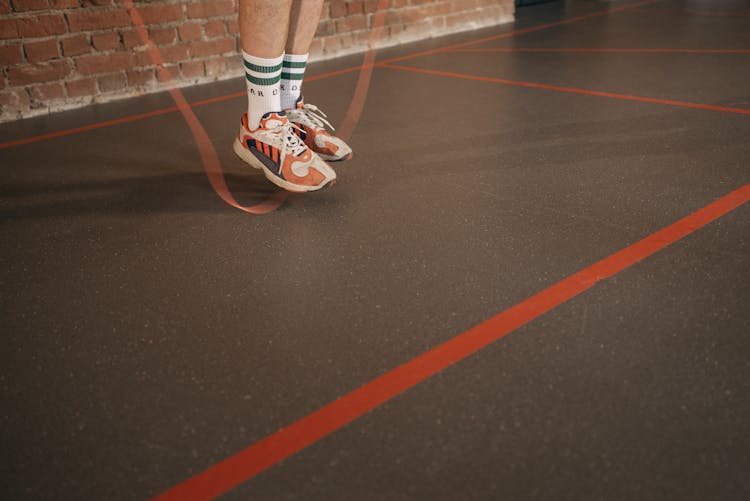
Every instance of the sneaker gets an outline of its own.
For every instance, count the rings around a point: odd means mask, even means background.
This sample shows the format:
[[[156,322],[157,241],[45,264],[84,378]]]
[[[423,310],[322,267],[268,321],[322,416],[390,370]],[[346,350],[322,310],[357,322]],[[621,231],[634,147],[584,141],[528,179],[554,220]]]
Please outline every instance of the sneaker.
[[[342,140],[332,134],[335,130],[327,120],[325,114],[314,105],[304,103],[304,99],[301,95],[297,100],[295,109],[285,110],[289,120],[298,127],[298,134],[308,147],[326,161],[336,161],[347,160],[353,157],[352,149]],[[330,129],[331,133],[326,129]]]
[[[337,174],[302,141],[295,132],[296,126],[289,122],[284,112],[269,112],[262,116],[259,128],[250,131],[247,121],[247,113],[243,114],[239,133],[234,142],[233,151],[244,161],[256,169],[261,169],[269,180],[283,189],[294,192],[305,192],[317,190],[335,182]]]

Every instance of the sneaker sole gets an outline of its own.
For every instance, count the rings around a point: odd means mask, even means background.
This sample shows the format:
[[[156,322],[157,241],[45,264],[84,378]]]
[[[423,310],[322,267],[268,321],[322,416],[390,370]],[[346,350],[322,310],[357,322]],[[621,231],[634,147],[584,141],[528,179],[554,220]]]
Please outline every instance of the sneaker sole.
[[[322,159],[328,162],[348,161],[349,160],[353,158],[353,152],[349,152],[348,154],[342,157],[327,155],[321,153],[317,153]]]
[[[301,193],[318,190],[326,186],[335,184],[336,178],[330,179],[318,186],[309,186],[293,184],[277,176],[272,172],[243,146],[239,139],[235,138],[233,145],[234,153],[242,160],[254,168],[262,171],[267,179],[277,186],[287,191]]]

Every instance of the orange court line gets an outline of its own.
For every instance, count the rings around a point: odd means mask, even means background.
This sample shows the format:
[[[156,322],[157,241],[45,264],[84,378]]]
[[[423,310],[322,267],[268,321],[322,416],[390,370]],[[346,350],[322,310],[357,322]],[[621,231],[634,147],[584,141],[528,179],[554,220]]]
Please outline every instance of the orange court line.
[[[441,51],[448,53],[511,53],[515,52],[528,53],[675,53],[698,54],[750,54],[750,49],[703,49],[663,48],[532,48],[510,47],[494,47],[490,48],[460,48]]]
[[[89,131],[121,124],[180,111],[178,105],[110,120],[95,123],[73,128],[10,141],[4,143],[0,143],[0,149],[10,148],[10,147],[22,145]],[[242,98],[246,97],[246,92],[242,91],[188,103],[189,107],[194,108],[206,105],[238,98]],[[310,82],[357,71],[361,69],[361,65],[340,70],[333,71],[306,77],[306,81]]]
[[[492,41],[572,23],[630,9],[634,9],[657,2],[658,0],[646,0],[644,1],[574,17],[558,21],[507,32],[466,42],[454,44],[444,47],[419,52],[404,56],[396,57],[377,62],[365,61],[365,64],[358,65],[305,78],[306,83],[340,75],[346,74],[381,65],[420,57],[448,50],[452,50],[477,44]],[[180,107],[172,106],[167,108],[95,123],[77,127],[0,143],[0,150],[13,147],[98,129],[180,111]],[[186,104],[190,108],[246,96],[244,92],[238,92]]]
[[[421,68],[407,66],[387,64],[380,64],[381,67],[404,71],[469,80],[497,83],[506,85],[586,95],[623,100],[660,104],[678,107],[700,109],[730,113],[750,115],[750,109],[711,105],[680,101],[630,95],[560,86],[488,77]]]
[[[461,48],[482,43],[504,39],[523,34],[530,33],[550,28],[590,19],[626,10],[635,9],[658,2],[660,0],[644,0],[644,1],[610,9],[598,11],[557,21],[511,31],[498,34],[471,41],[459,43],[440,48],[432,49],[405,56],[391,58],[379,62],[380,65],[393,63],[446,51],[451,51]]]
[[[154,498],[155,501],[202,501],[216,498],[303,449],[315,443],[432,376],[457,363],[589,289],[604,279],[611,277],[687,236],[724,215],[750,201],[750,182],[670,225],[615,253],[575,273],[489,319],[393,369],[274,433],[175,486]]]
[[[744,11],[718,10],[712,10],[680,9],[658,8],[641,8],[639,7],[631,12],[644,13],[652,13],[691,16],[727,17],[734,17],[739,18],[750,17],[750,12]]]

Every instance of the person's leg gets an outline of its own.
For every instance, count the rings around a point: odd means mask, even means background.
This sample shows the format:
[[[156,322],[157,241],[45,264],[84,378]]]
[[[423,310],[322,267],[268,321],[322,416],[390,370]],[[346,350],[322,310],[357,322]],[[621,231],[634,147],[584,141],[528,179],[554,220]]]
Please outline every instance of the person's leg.
[[[239,23],[248,94],[248,122],[251,128],[256,128],[265,113],[280,111],[280,78],[283,55],[289,29],[290,12],[293,0],[239,0]]]
[[[282,72],[281,89],[281,101],[282,109],[288,109],[295,108],[297,101],[301,94],[301,87],[311,43],[315,34],[322,11],[324,0],[294,0],[292,5],[288,35],[286,41]]]
[[[289,118],[300,130],[300,134],[307,146],[327,161],[337,161],[352,158],[352,150],[344,141],[332,134],[333,129],[317,107],[305,104],[301,94],[301,90],[310,46],[316,31],[323,7],[323,0],[294,0],[283,61],[281,83],[281,105]]]
[[[253,167],[262,170],[267,178],[275,184],[287,190],[301,192],[317,190],[336,180],[336,173],[295,134],[295,129],[282,110],[280,98],[280,83],[284,49],[288,33],[292,0],[239,0],[239,24],[248,95],[248,111],[243,115],[240,129],[233,146],[235,153],[244,161]]]

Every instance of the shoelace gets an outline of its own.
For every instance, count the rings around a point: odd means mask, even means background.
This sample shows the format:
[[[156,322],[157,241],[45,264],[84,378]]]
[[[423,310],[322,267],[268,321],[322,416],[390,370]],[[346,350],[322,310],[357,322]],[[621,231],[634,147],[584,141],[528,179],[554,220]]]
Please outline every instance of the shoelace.
[[[301,110],[305,115],[316,127],[323,128],[327,127],[333,132],[335,132],[335,129],[326,118],[327,118],[327,115],[315,105],[305,103]]]
[[[301,130],[297,125],[287,121],[286,123],[282,123],[271,129],[266,129],[261,133],[270,137],[275,144],[282,143],[287,151],[291,151],[294,156],[297,156],[303,153],[308,147],[300,139],[294,130]]]

